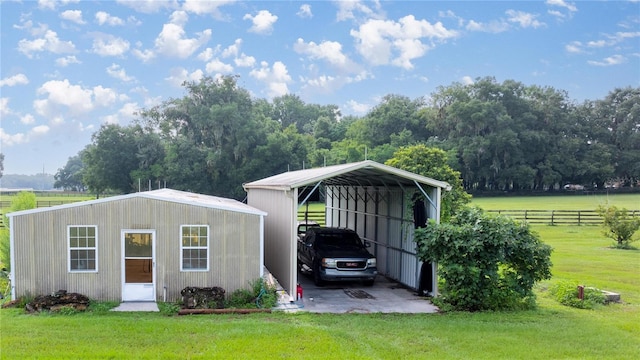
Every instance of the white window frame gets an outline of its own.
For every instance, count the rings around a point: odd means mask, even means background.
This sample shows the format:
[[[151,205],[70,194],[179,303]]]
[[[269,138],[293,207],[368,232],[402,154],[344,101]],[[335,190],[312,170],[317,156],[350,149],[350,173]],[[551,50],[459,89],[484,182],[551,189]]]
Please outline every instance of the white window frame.
[[[180,248],[180,270],[187,272],[204,272],[209,271],[210,265],[210,245],[211,241],[210,230],[210,225],[194,224],[192,225],[181,225],[179,234]],[[187,227],[192,228],[196,227],[201,228],[206,228],[207,233],[206,236],[206,246],[184,246],[182,234],[183,234],[183,229]],[[206,250],[206,268],[184,268],[184,256],[183,258],[184,251],[189,249],[198,250]]]
[[[98,261],[99,257],[98,250],[98,229],[97,225],[67,225],[67,264],[68,272],[73,273],[98,273],[98,268],[99,263]],[[71,247],[71,228],[94,228],[94,246],[92,247],[88,246],[84,247]],[[94,261],[95,263],[95,269],[72,269],[72,251],[76,250],[93,250],[95,255]]]

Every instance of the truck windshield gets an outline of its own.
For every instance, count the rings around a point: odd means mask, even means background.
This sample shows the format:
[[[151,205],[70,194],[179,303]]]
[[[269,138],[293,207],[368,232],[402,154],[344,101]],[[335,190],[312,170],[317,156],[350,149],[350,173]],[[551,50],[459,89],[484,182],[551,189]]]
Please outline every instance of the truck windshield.
[[[320,246],[335,246],[358,247],[363,247],[362,243],[360,239],[356,234],[352,233],[337,233],[333,234],[318,234],[316,238],[316,244]]]

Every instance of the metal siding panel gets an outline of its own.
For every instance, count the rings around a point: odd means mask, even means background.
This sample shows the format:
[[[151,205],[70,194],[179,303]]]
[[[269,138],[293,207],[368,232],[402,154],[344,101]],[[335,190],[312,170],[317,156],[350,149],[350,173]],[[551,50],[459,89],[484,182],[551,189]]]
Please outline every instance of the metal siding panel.
[[[16,296],[45,294],[61,289],[81,293],[93,299],[120,301],[121,297],[122,276],[121,271],[121,229],[156,229],[156,268],[157,276],[156,293],[160,299],[166,286],[168,302],[180,299],[180,290],[187,286],[221,286],[229,293],[235,289],[248,287],[250,281],[258,278],[260,273],[260,216],[143,198],[130,198],[122,200],[29,214],[15,217],[17,239]],[[98,273],[68,273],[67,268],[67,225],[98,225]],[[210,272],[180,272],[179,256],[180,242],[179,228],[184,224],[210,225]],[[38,239],[37,243],[28,239]]]
[[[277,190],[261,189],[248,189],[247,203],[251,206],[267,212],[269,216],[265,216],[264,248],[265,266],[278,280],[283,287],[290,295],[295,293],[297,275],[296,268],[296,235],[297,199],[293,197],[298,191],[286,192]]]

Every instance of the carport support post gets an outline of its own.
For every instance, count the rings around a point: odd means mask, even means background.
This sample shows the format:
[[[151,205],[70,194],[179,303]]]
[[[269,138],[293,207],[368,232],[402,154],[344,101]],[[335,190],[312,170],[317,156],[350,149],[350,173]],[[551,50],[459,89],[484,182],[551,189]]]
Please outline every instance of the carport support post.
[[[298,282],[297,275],[297,228],[296,224],[297,222],[298,198],[299,194],[297,186],[291,190],[293,190],[292,201],[291,201],[293,218],[291,222],[290,234],[292,235],[290,242],[291,246],[290,247],[289,261],[290,265],[290,280],[288,292],[290,295],[290,301],[294,301]]]

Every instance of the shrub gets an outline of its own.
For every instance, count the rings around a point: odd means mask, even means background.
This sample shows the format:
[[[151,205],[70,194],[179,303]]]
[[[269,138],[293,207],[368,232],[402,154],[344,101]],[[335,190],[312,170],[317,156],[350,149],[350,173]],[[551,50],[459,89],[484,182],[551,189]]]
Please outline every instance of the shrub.
[[[485,214],[479,208],[466,208],[453,217],[448,224],[429,223],[425,228],[416,229],[414,237],[420,259],[425,262],[437,262],[439,266],[439,274],[443,281],[441,288],[441,301],[448,304],[450,309],[470,311],[523,309],[535,306],[535,296],[532,289],[536,282],[551,278],[551,247],[542,243],[537,235],[530,230],[528,225],[518,223],[504,216],[490,216]]]
[[[231,293],[225,304],[225,308],[273,308],[277,303],[277,295],[275,287],[271,286],[266,283],[264,279],[261,278],[254,281],[250,284],[251,289],[239,289]]]
[[[563,305],[583,309],[592,309],[600,305],[606,304],[606,296],[599,290],[592,287],[585,287],[582,300],[578,298],[579,291],[577,282],[562,281],[555,284],[550,288],[550,293],[554,299]]]
[[[0,231],[0,262],[4,268],[11,272],[10,253],[10,238],[8,217],[4,213],[3,220],[6,228]],[[34,193],[25,191],[22,191],[12,200],[8,213],[36,208],[36,197]]]
[[[181,304],[179,303],[163,302],[158,302],[157,304],[159,308],[160,313],[167,316],[173,316],[177,314],[181,308]]]
[[[628,214],[628,210],[624,208],[619,209],[614,206],[605,207],[600,205],[597,209],[598,214],[603,218],[604,235],[609,238],[613,239],[616,243],[615,247],[625,249],[631,248],[630,243],[634,241],[633,236],[636,231],[640,228],[640,218],[636,218]]]

